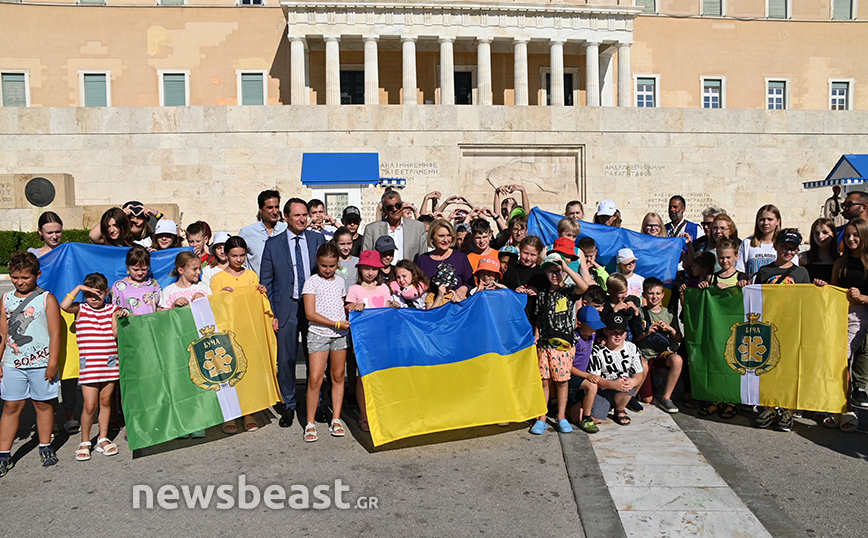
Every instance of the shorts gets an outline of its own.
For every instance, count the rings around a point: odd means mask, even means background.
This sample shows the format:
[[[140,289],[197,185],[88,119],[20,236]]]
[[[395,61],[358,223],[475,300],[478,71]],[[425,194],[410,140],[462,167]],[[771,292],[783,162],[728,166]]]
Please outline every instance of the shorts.
[[[594,418],[602,420],[606,419],[609,413],[615,407],[614,396],[620,392],[613,389],[600,389],[597,393],[592,407],[591,416]],[[635,387],[628,392],[632,395],[636,394],[637,388]]]
[[[3,376],[0,380],[0,398],[5,401],[20,401],[30,399],[36,401],[47,401],[58,398],[60,386],[59,378],[51,382],[45,379],[46,368],[19,369],[9,366],[3,368]]]
[[[538,347],[538,359],[540,375],[543,380],[551,379],[558,382],[563,381],[569,381],[571,376],[570,372],[575,356],[575,347],[568,350],[560,350],[552,348],[542,347]]]
[[[333,351],[346,350],[348,346],[346,335],[334,337],[324,336],[309,332],[308,335],[308,351],[310,354],[322,352]]]

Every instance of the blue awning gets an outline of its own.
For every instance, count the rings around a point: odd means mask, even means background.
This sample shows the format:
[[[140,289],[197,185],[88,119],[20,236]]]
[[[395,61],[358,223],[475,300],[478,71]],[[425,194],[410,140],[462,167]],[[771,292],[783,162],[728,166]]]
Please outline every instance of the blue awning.
[[[804,182],[803,185],[806,189],[829,187],[837,185],[849,185],[863,183],[868,181],[868,155],[864,154],[844,154],[839,160],[829,173],[824,181]]]
[[[306,186],[347,185],[364,184],[377,185],[380,181],[379,158],[377,153],[305,153],[302,160],[301,183]]]
[[[397,187],[402,188],[406,186],[407,179],[403,178],[380,178],[379,182],[379,186],[384,187]]]
[[[839,186],[844,185],[861,184],[865,182],[867,178],[844,178],[828,179],[820,181],[806,182],[802,182],[805,189],[826,188],[838,185]]]

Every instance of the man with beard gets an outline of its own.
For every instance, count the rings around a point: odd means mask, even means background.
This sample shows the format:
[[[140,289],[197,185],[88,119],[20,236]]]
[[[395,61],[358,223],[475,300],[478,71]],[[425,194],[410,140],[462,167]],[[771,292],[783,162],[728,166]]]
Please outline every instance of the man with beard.
[[[257,217],[258,221],[241,229],[238,235],[242,237],[247,244],[247,267],[259,275],[262,255],[267,239],[282,233],[287,229],[287,224],[281,220],[280,195],[277,190],[263,190],[258,197],[259,211]]]
[[[704,235],[702,229],[695,223],[687,221],[684,217],[686,206],[685,199],[679,195],[675,195],[670,198],[668,208],[668,214],[671,222],[665,225],[666,232],[669,237],[679,237],[686,233],[692,241]]]

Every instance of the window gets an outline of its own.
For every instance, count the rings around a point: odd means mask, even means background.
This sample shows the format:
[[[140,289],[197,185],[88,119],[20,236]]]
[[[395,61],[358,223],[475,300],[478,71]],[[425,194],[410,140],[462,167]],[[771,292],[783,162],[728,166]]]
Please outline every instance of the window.
[[[237,71],[238,81],[238,105],[262,105],[267,104],[267,77],[265,71]]]
[[[161,106],[188,106],[189,100],[189,72],[160,72],[161,81],[160,82],[160,96]]]
[[[265,4],[265,0],[237,0],[237,5],[263,5]]]
[[[853,0],[833,0],[832,5],[832,20],[849,20],[853,19]]]
[[[707,16],[724,16],[723,7],[724,0],[701,0],[702,15]]]
[[[786,81],[775,80],[767,81],[767,108],[770,110],[782,110],[787,108],[787,85]]]
[[[81,99],[80,105],[87,107],[104,107],[111,106],[110,93],[110,71],[88,72],[79,71]]]
[[[365,104],[364,98],[365,96],[365,84],[364,71],[340,71],[340,78],[341,104]]]
[[[830,110],[851,110],[850,88],[851,86],[851,81],[840,81],[830,80]]]
[[[636,0],[634,4],[638,7],[643,7],[642,13],[652,13],[652,14],[657,12],[656,7],[656,0]]]
[[[723,108],[723,83],[722,79],[709,79],[702,79],[703,97],[703,108],[712,109]]]
[[[657,79],[652,77],[638,77],[636,80],[636,107],[654,107],[658,106],[656,97],[657,91]]]
[[[573,91],[573,73],[564,73],[564,106],[574,106]],[[551,74],[546,72],[545,77],[546,101],[546,105],[551,105]]]
[[[4,72],[0,77],[0,93],[2,93],[2,103],[4,107],[26,107],[30,105],[29,98],[29,77],[27,72]]]
[[[472,97],[474,88],[473,79],[473,73],[470,71],[455,71],[453,83],[454,85],[454,101],[456,105],[473,105],[473,97]]]
[[[773,19],[789,19],[789,0],[767,0],[767,17]]]
[[[186,0],[159,0],[159,4],[164,5],[184,5],[186,4]]]

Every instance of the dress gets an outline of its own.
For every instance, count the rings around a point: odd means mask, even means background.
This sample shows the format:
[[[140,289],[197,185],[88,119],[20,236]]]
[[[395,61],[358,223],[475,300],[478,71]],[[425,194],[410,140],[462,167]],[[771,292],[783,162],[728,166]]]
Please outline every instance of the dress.
[[[141,315],[155,312],[159,303],[162,290],[160,285],[156,279],[150,278],[146,281],[142,283],[137,283],[125,278],[114,283],[111,290],[111,298],[110,302],[127,311],[134,315]]]
[[[119,380],[118,350],[117,341],[112,332],[112,320],[114,313],[120,308],[114,304],[109,304],[100,309],[93,309],[86,303],[79,303],[79,312],[75,322],[77,343],[79,348],[80,364],[79,384],[87,384]]]
[[[217,273],[212,277],[210,284],[210,288],[211,293],[217,293],[223,290],[223,288],[228,287],[235,289],[250,286],[256,287],[259,283],[257,275],[252,269],[247,269],[239,276],[233,275],[224,270]]]

